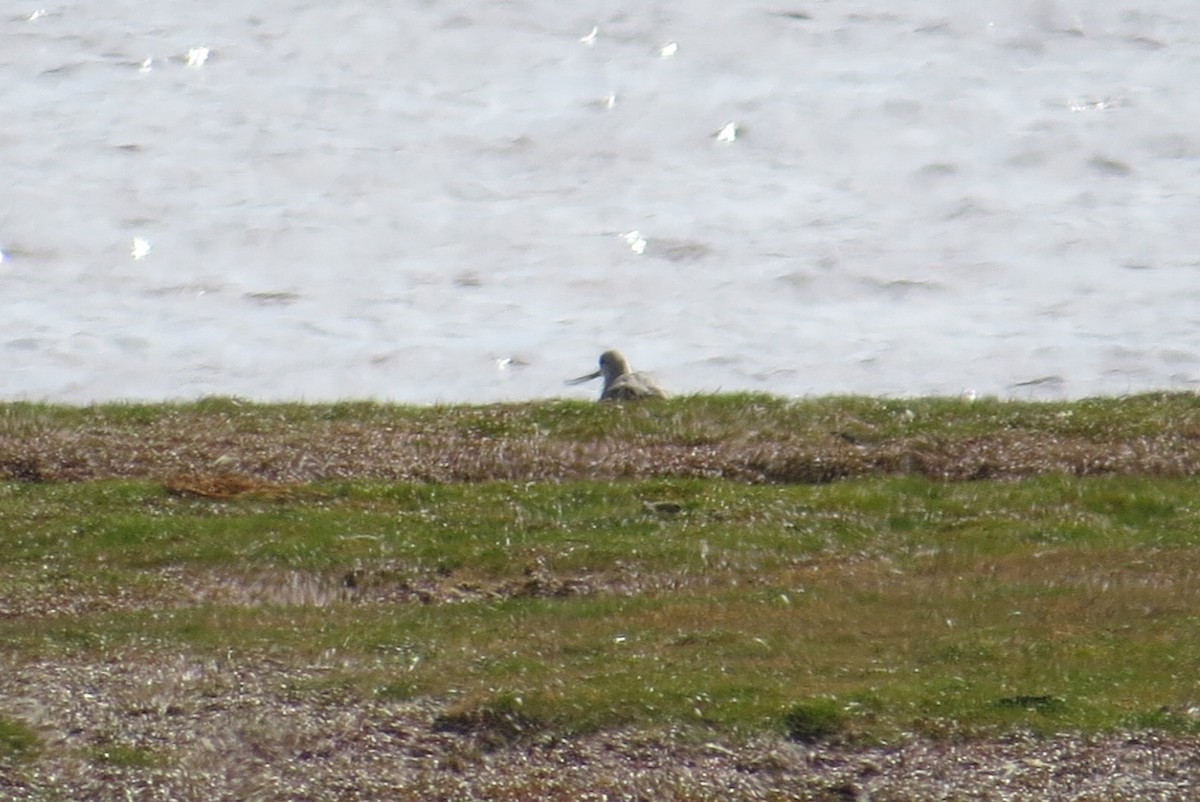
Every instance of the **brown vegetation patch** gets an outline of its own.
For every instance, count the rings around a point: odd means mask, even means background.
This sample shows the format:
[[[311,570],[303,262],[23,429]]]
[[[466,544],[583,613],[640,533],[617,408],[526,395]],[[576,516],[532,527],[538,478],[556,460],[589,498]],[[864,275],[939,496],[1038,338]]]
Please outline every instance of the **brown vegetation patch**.
[[[596,595],[630,596],[666,589],[677,589],[690,582],[713,581],[704,577],[646,573],[632,569],[597,573],[565,573],[551,570],[540,563],[526,567],[518,577],[490,578],[467,571],[415,571],[403,564],[380,562],[338,573],[278,569],[243,572],[166,569],[160,572],[165,583],[182,590],[175,603],[214,603],[241,606],[276,605],[287,606],[300,605],[320,607],[338,603],[361,604],[450,604],[523,598],[561,598]],[[114,600],[107,598],[99,600],[112,605]]]
[[[88,802],[128,798],[190,800],[232,799],[295,800],[314,799],[423,801],[478,799],[539,800],[643,799],[693,801],[983,799],[1011,802],[1122,801],[1186,802],[1200,792],[1197,737],[1129,733],[1091,737],[1066,735],[1043,738],[1021,735],[983,740],[935,740],[915,738],[874,746],[803,744],[772,736],[745,742],[697,738],[695,733],[615,731],[570,737],[548,733],[537,719],[520,712],[519,700],[443,705],[424,700],[400,701],[338,685],[336,654],[306,668],[282,666],[269,660],[141,655],[136,660],[35,662],[12,666],[0,675],[0,712],[35,733],[38,747],[23,755],[0,755],[0,795],[14,802],[66,798]]]
[[[79,577],[49,574],[36,584],[10,583],[0,595],[0,619],[37,618],[187,607],[199,604],[216,604],[240,607],[277,606],[301,606],[324,607],[335,604],[410,604],[437,605],[495,601],[520,598],[562,598],[597,595],[633,596],[716,580],[696,575],[648,573],[631,569],[596,573],[562,573],[538,565],[525,568],[518,577],[492,578],[461,571],[414,571],[408,565],[381,563],[338,573],[284,569],[261,569],[249,570],[170,567],[144,572],[138,586],[114,586],[82,581]]]
[[[1130,474],[1176,477],[1195,474],[1200,466],[1200,444],[1170,436],[1107,440],[1095,440],[1037,432],[1018,432],[999,430],[993,433],[954,439],[944,437],[912,436],[873,444],[829,443],[816,447],[790,445],[765,447],[753,454],[740,454],[734,461],[743,477],[775,482],[816,483],[872,474],[913,474],[946,481],[1010,479],[1047,474],[1086,476]]]
[[[179,594],[166,585],[151,584],[137,587],[112,586],[85,581],[77,576],[60,574],[51,567],[35,583],[19,582],[0,582],[0,619],[32,619],[55,616],[80,616],[97,613],[161,608],[179,603]]]
[[[917,434],[875,439],[829,434],[801,437],[788,432],[730,433],[700,441],[693,436],[599,436],[578,440],[531,434],[493,436],[469,431],[435,431],[376,426],[360,421],[310,422],[299,428],[283,425],[234,433],[222,418],[196,414],[145,425],[0,432],[0,481],[39,482],[129,478],[159,480],[176,493],[217,498],[280,493],[280,484],[342,479],[433,482],[614,480],[676,477],[719,478],[753,482],[817,483],[870,474],[915,474],[943,480],[1004,479],[1051,473],[1091,476],[1117,473],[1182,477],[1200,472],[1200,439],[1169,432],[1125,437],[1066,435],[1049,431],[1004,429],[959,437]]]
[[[546,723],[522,711],[519,698],[507,697],[497,701],[471,705],[457,705],[437,715],[432,722],[433,731],[451,733],[472,737],[481,748],[491,750],[528,743],[548,729]]]
[[[249,496],[272,498],[286,497],[288,493],[287,488],[252,477],[223,474],[183,474],[168,477],[164,483],[167,490],[174,495],[198,497],[219,500],[239,499]]]
[[[12,455],[0,460],[0,477],[9,481],[28,483],[40,483],[47,480],[42,472],[40,463],[36,458],[18,455]]]

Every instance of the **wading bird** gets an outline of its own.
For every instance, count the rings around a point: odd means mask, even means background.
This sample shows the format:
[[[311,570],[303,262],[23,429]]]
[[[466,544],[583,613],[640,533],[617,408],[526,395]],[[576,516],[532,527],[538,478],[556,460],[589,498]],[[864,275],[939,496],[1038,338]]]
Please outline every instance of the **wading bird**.
[[[615,400],[619,401],[649,398],[667,398],[668,394],[652,379],[644,373],[631,371],[628,363],[622,354],[614,350],[608,350],[600,355],[598,371],[568,381],[567,384],[578,384],[603,376],[604,382],[600,400]]]

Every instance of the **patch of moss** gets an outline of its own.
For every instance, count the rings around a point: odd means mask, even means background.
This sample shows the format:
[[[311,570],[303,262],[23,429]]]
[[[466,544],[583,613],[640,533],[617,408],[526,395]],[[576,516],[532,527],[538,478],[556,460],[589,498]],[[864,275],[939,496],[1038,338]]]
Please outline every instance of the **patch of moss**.
[[[0,716],[0,757],[6,757],[22,759],[34,756],[40,748],[39,739],[36,733],[21,721],[5,716]]]

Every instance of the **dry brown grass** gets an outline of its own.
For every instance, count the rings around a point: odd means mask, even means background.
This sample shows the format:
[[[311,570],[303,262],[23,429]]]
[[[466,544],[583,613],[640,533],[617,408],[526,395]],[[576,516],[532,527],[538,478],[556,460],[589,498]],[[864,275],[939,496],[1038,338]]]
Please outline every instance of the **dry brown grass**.
[[[227,495],[270,489],[267,485],[345,479],[430,482],[617,480],[671,477],[717,477],[746,482],[817,483],[872,474],[912,474],[950,481],[1017,478],[1050,473],[1084,476],[1119,474],[1176,477],[1200,474],[1200,413],[1190,395],[1083,402],[1079,416],[1071,405],[1006,405],[997,401],[987,408],[936,400],[911,402],[916,411],[884,405],[860,415],[863,399],[768,404],[760,399],[683,399],[628,410],[606,406],[595,411],[568,404],[494,406],[437,412],[370,406],[299,418],[291,408],[220,403],[164,408],[142,415],[122,414],[120,407],[65,413],[55,408],[0,408],[0,481],[49,482],[128,478],[166,481],[182,493]]]
[[[1030,737],[1018,735],[991,741],[913,740],[873,747],[794,743],[766,737],[745,742],[711,741],[668,731],[614,731],[566,739],[539,730],[537,721],[501,710],[438,706],[433,703],[354,699],[323,678],[337,663],[299,668],[268,662],[250,663],[163,656],[139,659],[136,673],[119,662],[78,665],[60,661],[9,666],[0,679],[0,697],[29,701],[7,710],[34,726],[49,755],[26,767],[21,758],[0,757],[0,797],[15,802],[54,800],[285,801],[323,799],[358,801],[561,800],[653,799],[683,802],[989,800],[1009,802],[1192,801],[1200,786],[1195,757],[1200,738],[1136,735]]]

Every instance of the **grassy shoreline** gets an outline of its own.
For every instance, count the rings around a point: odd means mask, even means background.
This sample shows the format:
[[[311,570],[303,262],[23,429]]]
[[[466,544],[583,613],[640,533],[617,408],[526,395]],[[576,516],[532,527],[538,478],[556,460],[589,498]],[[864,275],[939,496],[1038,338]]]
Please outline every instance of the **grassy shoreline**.
[[[275,482],[307,482],[354,478],[418,482],[621,480],[659,478],[721,478],[738,482],[817,483],[858,476],[917,475],[948,481],[1017,478],[1052,473],[1086,476],[1118,474],[1185,477],[1200,474],[1200,399],[1191,393],[1157,393],[1118,398],[1096,398],[1070,402],[839,397],[792,400],[754,394],[695,396],[635,405],[556,401],[478,406],[402,406],[363,402],[324,404],[259,404],[232,398],[211,398],[185,404],[112,404],[76,407],[28,403],[0,404],[0,481],[36,482],[85,481],[101,478],[161,479],[180,474],[228,474]]]
[[[788,401],[761,396],[710,396],[626,406],[558,402],[480,407],[409,408],[373,404],[263,405],[222,398],[181,405],[0,405],[0,645],[10,679],[0,682],[0,763],[26,773],[72,760],[102,766],[97,738],[135,772],[189,760],[187,749],[97,724],[71,736],[53,716],[30,714],[28,699],[54,695],[28,685],[56,666],[104,675],[116,663],[150,678],[141,693],[98,690],[117,720],[190,718],[230,689],[217,665],[255,665],[289,680],[263,686],[262,706],[331,704],[345,711],[434,704],[429,731],[469,740],[487,751],[622,730],[690,732],[736,745],[765,737],[811,744],[875,746],[923,740],[1154,731],[1187,738],[1199,735],[1200,532],[1200,401],[1190,394],[1158,394],[1065,403],[841,398]]]

